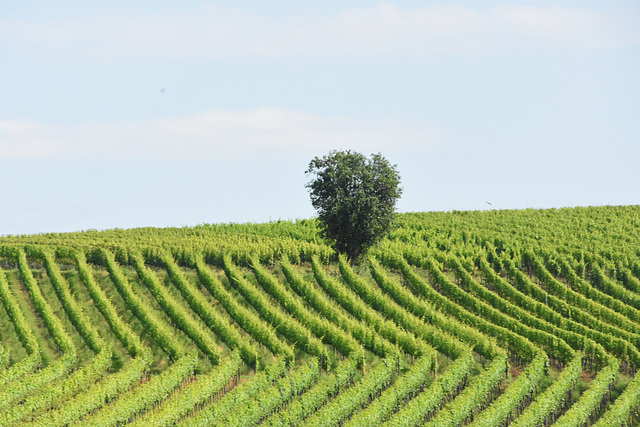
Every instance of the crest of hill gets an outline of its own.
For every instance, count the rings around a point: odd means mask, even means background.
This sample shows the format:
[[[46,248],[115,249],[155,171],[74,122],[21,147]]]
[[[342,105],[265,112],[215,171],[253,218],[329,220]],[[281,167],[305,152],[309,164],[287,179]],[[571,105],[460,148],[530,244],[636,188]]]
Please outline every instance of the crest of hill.
[[[465,243],[471,245],[480,245],[487,242],[498,248],[515,239],[521,244],[538,247],[548,245],[569,250],[592,249],[597,248],[601,252],[614,247],[635,253],[640,246],[640,205],[625,206],[611,206],[538,209],[474,211],[429,212],[397,213],[395,228],[381,244],[392,242],[448,247],[455,243]],[[170,248],[183,247],[216,247],[220,250],[232,247],[254,248],[263,245],[271,247],[281,247],[295,243],[303,251],[321,252],[326,256],[332,256],[333,251],[320,235],[320,229],[316,219],[301,219],[293,221],[281,220],[264,223],[244,223],[202,224],[190,227],[114,229],[101,231],[91,230],[68,233],[53,233],[0,237],[0,243],[7,244],[59,245],[85,247],[113,247],[132,246]]]

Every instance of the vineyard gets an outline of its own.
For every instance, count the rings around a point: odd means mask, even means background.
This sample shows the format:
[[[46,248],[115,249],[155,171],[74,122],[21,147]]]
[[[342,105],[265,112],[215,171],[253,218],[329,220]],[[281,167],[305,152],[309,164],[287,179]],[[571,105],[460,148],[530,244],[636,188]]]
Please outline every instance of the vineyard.
[[[398,214],[396,229],[355,266],[322,241],[315,220],[280,221],[263,224],[225,224],[163,229],[148,228],[0,237],[0,425],[131,425],[400,426],[639,426],[640,422],[640,264],[640,205],[562,209]]]

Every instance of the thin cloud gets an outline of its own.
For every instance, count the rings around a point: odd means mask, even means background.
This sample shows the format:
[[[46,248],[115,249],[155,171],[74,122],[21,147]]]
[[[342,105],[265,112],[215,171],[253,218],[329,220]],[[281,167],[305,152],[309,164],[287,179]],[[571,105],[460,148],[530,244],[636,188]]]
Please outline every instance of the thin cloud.
[[[137,14],[126,11],[109,11],[96,16],[33,22],[5,19],[0,21],[0,40],[4,39],[7,45],[40,57],[91,60],[109,60],[127,58],[163,59],[253,57],[372,55],[417,55],[447,53],[473,53],[543,49],[574,48],[598,49],[640,44],[639,16],[619,16],[602,13],[592,9],[571,7],[504,7],[485,10],[456,6],[402,9],[393,4],[383,4],[368,8],[347,9],[331,15],[310,13],[276,18],[258,15],[236,8],[222,8],[206,4],[194,9],[168,9],[152,14]]]
[[[109,124],[94,122],[77,125],[48,125],[32,122],[0,121],[0,158],[41,158],[48,159],[71,158],[99,158],[103,159],[120,158],[200,158],[254,154],[269,150],[285,150],[289,152],[315,153],[332,149],[352,149],[373,152],[387,150],[415,150],[427,148],[445,141],[451,136],[446,131],[430,128],[414,121],[398,119],[374,120],[360,120],[349,118],[324,117],[276,108],[263,108],[245,112],[225,111],[209,111],[184,117],[170,118]]]

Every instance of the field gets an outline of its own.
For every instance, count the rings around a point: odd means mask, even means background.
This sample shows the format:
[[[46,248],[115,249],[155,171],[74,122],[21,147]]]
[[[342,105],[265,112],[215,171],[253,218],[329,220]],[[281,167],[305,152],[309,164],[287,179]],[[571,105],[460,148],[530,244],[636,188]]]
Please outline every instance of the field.
[[[149,228],[0,237],[0,425],[202,425],[505,426],[638,426],[640,405],[640,249],[640,205],[559,209],[399,214],[395,231],[353,267],[322,241],[315,220],[280,221],[263,224],[226,224],[160,229]]]

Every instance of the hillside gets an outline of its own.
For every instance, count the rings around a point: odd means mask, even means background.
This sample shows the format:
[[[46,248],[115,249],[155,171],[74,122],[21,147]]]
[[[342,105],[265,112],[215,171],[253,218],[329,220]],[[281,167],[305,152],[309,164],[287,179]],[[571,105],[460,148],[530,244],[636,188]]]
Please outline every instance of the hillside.
[[[143,425],[356,425],[523,426],[638,425],[640,401],[640,275],[640,205],[537,210],[412,213],[398,215],[397,228],[353,268],[320,238],[315,220],[280,221],[263,224],[224,224],[179,228],[148,228],[0,237],[0,386],[0,425],[138,424]]]

